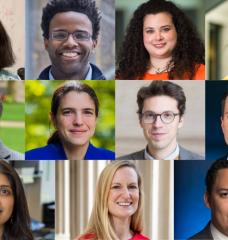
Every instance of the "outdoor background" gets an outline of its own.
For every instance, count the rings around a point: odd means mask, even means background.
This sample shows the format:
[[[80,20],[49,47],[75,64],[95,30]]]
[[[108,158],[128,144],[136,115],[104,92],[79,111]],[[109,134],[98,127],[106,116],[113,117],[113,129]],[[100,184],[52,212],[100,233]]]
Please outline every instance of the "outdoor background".
[[[0,138],[6,146],[13,149],[23,153],[25,149],[25,145],[24,141],[25,137],[24,122],[25,117],[24,114],[24,81],[14,81],[0,81],[0,97],[3,104],[3,111],[0,122]]]
[[[34,81],[26,81],[25,87],[26,91],[26,106],[25,110],[26,114],[26,150],[28,150],[46,145],[48,139],[51,134],[54,130],[50,123],[49,118],[49,114],[51,105],[51,101],[52,95],[54,91],[58,86],[67,81],[61,81],[57,80],[53,81],[38,81],[32,80]],[[97,124],[95,136],[91,140],[92,144],[98,147],[103,147],[111,150],[115,150],[115,85],[114,81],[96,81],[81,81],[91,86],[95,91],[98,97],[100,104],[100,108],[99,115],[97,120]]]

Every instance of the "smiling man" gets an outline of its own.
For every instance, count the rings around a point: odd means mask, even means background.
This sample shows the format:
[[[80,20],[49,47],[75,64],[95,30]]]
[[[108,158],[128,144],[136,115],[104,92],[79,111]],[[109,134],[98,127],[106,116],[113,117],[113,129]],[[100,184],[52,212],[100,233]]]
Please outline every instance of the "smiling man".
[[[167,81],[153,81],[149,86],[143,87],[139,90],[137,96],[138,110],[139,122],[144,134],[147,144],[146,148],[140,151],[121,157],[119,159],[134,160],[152,160],[156,159],[161,160],[202,160],[203,157],[187,150],[180,146],[177,142],[177,138],[178,130],[182,127],[183,123],[185,108],[186,98],[182,88],[178,85]]]
[[[64,0],[60,1],[56,0],[51,0],[43,10],[41,26],[43,33],[45,49],[47,50],[51,61],[51,65],[44,69],[39,75],[39,79],[48,80],[57,79],[62,80],[66,79],[69,80],[73,79],[78,80],[104,80],[105,78],[99,68],[90,62],[91,53],[92,54],[96,46],[100,28],[100,15],[93,0]]]
[[[189,239],[204,239],[219,240],[228,239],[228,160],[217,160],[211,166],[207,173],[206,180],[206,191],[204,195],[204,200],[207,207],[211,209],[211,221],[207,224],[205,228],[195,235]]]

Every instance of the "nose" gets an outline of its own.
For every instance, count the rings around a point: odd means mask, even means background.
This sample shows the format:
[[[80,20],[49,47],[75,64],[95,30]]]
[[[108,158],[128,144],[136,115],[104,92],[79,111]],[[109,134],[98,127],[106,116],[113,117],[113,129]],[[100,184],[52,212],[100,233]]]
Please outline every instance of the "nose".
[[[153,126],[154,126],[158,128],[159,127],[163,126],[163,123],[160,116],[158,115],[157,115],[153,123],[152,122]]]
[[[71,34],[69,34],[68,38],[64,41],[64,45],[69,47],[73,47],[78,45],[78,42],[74,40],[73,35]]]
[[[128,198],[130,198],[130,194],[131,195],[128,188],[123,188],[121,193],[123,197]]]
[[[78,111],[75,115],[73,120],[73,124],[74,124],[78,126],[82,125],[83,123],[83,117],[81,113],[79,112]]]
[[[156,41],[157,40],[161,40],[162,38],[162,33],[160,31],[156,31],[155,34]]]

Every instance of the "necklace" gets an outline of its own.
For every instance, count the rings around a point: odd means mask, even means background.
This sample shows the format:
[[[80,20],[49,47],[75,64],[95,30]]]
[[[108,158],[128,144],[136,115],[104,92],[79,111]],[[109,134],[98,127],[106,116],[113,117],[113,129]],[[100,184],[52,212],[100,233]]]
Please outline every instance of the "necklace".
[[[152,70],[157,74],[158,74],[170,71],[173,67],[174,66],[173,62],[172,64],[168,63],[165,67],[161,68],[156,68],[151,62]]]

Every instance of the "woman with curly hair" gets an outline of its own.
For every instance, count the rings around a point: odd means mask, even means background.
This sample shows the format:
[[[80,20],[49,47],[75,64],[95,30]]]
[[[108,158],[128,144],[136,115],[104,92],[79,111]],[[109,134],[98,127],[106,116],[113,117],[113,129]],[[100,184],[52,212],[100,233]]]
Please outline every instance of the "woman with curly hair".
[[[166,80],[170,79],[195,80],[201,80],[205,79],[205,54],[204,45],[199,36],[195,28],[185,14],[170,1],[162,0],[149,0],[148,2],[144,3],[137,8],[128,26],[126,34],[119,57],[117,61],[117,66],[116,77],[119,79],[143,79]]]

